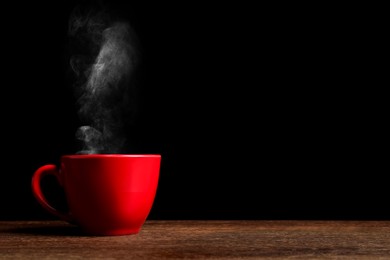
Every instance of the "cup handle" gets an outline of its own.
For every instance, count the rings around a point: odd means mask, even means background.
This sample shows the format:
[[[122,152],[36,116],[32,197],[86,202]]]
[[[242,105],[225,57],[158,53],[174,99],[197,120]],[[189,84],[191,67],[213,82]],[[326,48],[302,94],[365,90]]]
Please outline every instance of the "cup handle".
[[[41,180],[44,176],[49,175],[54,175],[62,186],[62,182],[61,178],[60,173],[57,169],[56,165],[44,165],[37,169],[34,174],[32,178],[32,191],[34,196],[44,209],[45,209],[52,214],[58,217],[62,220],[66,221],[70,223],[74,223],[73,219],[69,213],[62,213],[50,205],[43,194],[42,190],[41,189]]]

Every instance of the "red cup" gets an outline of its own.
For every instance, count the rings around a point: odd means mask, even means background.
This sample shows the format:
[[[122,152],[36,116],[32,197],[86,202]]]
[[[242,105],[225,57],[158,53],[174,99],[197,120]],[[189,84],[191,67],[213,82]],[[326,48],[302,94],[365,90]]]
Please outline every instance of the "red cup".
[[[34,174],[32,180],[32,190],[35,197],[46,210],[63,220],[80,226],[86,233],[94,235],[118,235],[135,234],[139,232],[147,217],[152,207],[158,185],[161,157],[160,155],[93,154],[91,155],[67,155],[61,157],[61,167],[59,171],[55,165],[46,165],[39,168]],[[56,176],[60,184],[64,188],[69,208],[69,213],[63,213],[51,206],[43,195],[40,184],[42,177],[50,174]]]

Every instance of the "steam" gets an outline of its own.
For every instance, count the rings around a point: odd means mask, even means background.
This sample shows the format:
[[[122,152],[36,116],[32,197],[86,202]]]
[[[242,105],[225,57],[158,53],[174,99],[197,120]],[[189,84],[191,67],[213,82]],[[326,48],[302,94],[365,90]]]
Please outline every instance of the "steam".
[[[124,131],[124,122],[131,106],[130,99],[132,84],[131,80],[137,63],[137,54],[134,42],[134,35],[128,23],[116,21],[114,23],[107,13],[102,12],[93,14],[90,12],[83,17],[77,10],[71,17],[69,31],[72,40],[76,42],[73,46],[77,53],[71,57],[71,66],[77,77],[76,90],[78,96],[79,114],[80,118],[86,125],[80,127],[76,132],[76,138],[83,143],[83,148],[79,153],[87,154],[96,153],[120,153],[126,141]]]

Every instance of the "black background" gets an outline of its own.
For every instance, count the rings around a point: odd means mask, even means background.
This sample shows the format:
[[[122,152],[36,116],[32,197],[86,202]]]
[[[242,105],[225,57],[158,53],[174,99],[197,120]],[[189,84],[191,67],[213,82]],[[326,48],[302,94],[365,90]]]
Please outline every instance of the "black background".
[[[158,153],[162,155],[162,166],[158,191],[150,218],[161,219],[370,219],[390,218],[386,177],[389,172],[387,161],[388,150],[387,101],[381,89],[386,86],[377,79],[385,72],[379,64],[381,54],[368,12],[355,12],[353,6],[247,5],[238,1],[229,4],[171,3],[145,3],[141,1],[113,1],[108,4],[119,18],[127,19],[138,35],[142,60],[137,76],[137,116],[128,132],[131,153]],[[42,164],[58,163],[60,155],[75,153],[78,148],[73,134],[80,125],[69,62],[68,18],[78,1],[50,2],[9,2],[2,7],[2,65],[1,108],[2,144],[0,190],[0,219],[40,219],[53,218],[41,208],[32,196],[30,183],[33,172]],[[60,208],[66,207],[61,190],[50,177],[43,183],[48,197]]]

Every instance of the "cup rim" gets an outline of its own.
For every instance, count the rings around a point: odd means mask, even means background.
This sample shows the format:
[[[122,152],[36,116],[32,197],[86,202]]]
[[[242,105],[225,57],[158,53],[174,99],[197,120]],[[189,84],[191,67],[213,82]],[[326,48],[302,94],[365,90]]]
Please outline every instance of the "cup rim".
[[[84,158],[113,158],[137,158],[141,157],[154,158],[161,158],[161,155],[159,154],[66,154],[68,155],[63,155],[60,157],[65,158],[79,159]]]

